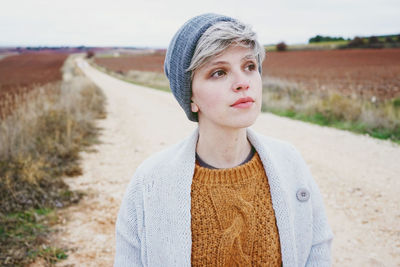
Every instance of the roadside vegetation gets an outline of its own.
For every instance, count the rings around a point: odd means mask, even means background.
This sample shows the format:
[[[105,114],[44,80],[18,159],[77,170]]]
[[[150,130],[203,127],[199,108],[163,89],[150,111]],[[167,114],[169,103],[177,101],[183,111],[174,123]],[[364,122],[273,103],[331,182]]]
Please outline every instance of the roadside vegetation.
[[[296,83],[290,82],[270,77],[264,77],[263,86],[263,111],[271,112],[275,114],[318,124],[352,131],[357,133],[366,134],[379,139],[389,139],[400,144],[400,97],[391,99],[381,100],[374,98],[362,98],[354,94],[347,96],[331,90],[323,91],[314,91],[310,92]]]
[[[98,65],[91,61],[90,64],[99,70],[119,79],[135,84],[165,91],[170,92],[169,82],[167,78],[163,73],[147,71],[132,70],[126,71],[114,71],[103,66]]]
[[[44,84],[35,87],[23,94],[16,94],[8,93],[2,97],[2,109],[7,111],[0,121],[0,259],[0,266],[24,266],[38,258],[42,259],[46,265],[51,265],[57,261],[67,257],[67,248],[59,248],[49,240],[52,225],[59,223],[59,219],[56,210],[78,202],[84,193],[71,191],[63,181],[62,176],[74,176],[82,173],[79,160],[79,152],[83,150],[90,151],[90,145],[96,143],[99,130],[95,125],[94,120],[105,117],[105,98],[100,89],[86,78],[75,65],[71,56],[65,62],[62,69],[63,75],[63,80]],[[6,104],[10,103],[11,107]]]
[[[87,53],[86,57],[88,62],[94,67],[103,72],[122,80],[135,84],[170,92],[169,82],[163,71],[164,53],[160,52],[155,52],[153,53],[145,54],[125,55],[117,53],[97,55]]]

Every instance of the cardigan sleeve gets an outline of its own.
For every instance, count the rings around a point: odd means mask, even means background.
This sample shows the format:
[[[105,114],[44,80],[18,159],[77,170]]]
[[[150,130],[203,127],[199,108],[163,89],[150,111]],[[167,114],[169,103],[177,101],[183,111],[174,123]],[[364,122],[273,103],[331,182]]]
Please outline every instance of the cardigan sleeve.
[[[330,226],[326,215],[325,210],[323,199],[320,191],[318,186],[313,177],[306,163],[298,150],[293,146],[292,146],[302,166],[303,172],[308,179],[308,184],[310,191],[310,199],[312,202],[312,246],[308,255],[306,265],[308,267],[327,267],[331,266],[331,246],[334,235]]]
[[[140,225],[141,219],[140,214],[143,201],[139,178],[136,171],[125,193],[118,215],[116,223],[116,251],[114,261],[114,267],[137,266],[143,266],[142,261],[141,250]]]

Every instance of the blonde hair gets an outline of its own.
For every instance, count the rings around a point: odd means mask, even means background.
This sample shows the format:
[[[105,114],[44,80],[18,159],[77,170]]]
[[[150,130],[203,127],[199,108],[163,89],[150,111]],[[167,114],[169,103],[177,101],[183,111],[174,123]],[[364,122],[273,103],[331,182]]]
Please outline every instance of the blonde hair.
[[[222,53],[226,49],[233,44],[242,46],[247,48],[251,48],[257,61],[259,67],[259,71],[261,74],[261,65],[265,57],[265,51],[264,47],[260,45],[257,39],[256,33],[252,31],[251,26],[243,23],[237,20],[232,21],[220,21],[209,27],[200,38],[198,42],[190,64],[186,71],[191,71],[191,79],[193,79],[194,71],[205,64],[209,59]]]

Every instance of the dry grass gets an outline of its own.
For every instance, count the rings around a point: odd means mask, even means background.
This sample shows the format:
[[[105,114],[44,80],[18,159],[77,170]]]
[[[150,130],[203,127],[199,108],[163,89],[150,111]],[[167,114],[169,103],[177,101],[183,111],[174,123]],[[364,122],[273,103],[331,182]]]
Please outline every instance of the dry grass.
[[[311,91],[301,87],[299,84],[271,77],[265,77],[263,83],[263,111],[271,111],[280,114],[285,114],[294,117],[296,112],[298,118],[316,122],[321,124],[334,126],[358,132],[367,133],[379,138],[391,139],[395,141],[400,141],[400,99],[396,98],[392,99],[381,100],[374,98],[369,99],[363,98],[355,94],[351,95],[346,95],[330,90]]]
[[[125,72],[121,71],[114,71],[103,66],[99,65],[93,61],[89,61],[91,65],[100,70],[119,79],[136,84],[157,89],[170,92],[169,82],[167,78],[163,73],[157,72],[148,71],[130,70]]]
[[[162,73],[144,71],[130,70],[124,75],[126,79],[134,83],[140,84],[142,85],[160,89],[168,91],[170,91],[169,84],[169,82],[166,76]]]
[[[14,96],[17,104],[12,113],[0,121],[0,218],[1,222],[0,233],[1,249],[0,260],[3,264],[6,260],[13,265],[29,262],[28,253],[37,242],[38,235],[34,234],[30,241],[28,237],[22,236],[13,228],[12,222],[15,218],[24,219],[26,212],[33,209],[58,208],[77,202],[82,194],[78,192],[71,192],[61,178],[64,174],[71,176],[81,174],[81,169],[79,165],[79,151],[86,148],[91,144],[95,142],[98,131],[94,124],[94,119],[105,117],[104,110],[105,98],[101,91],[85,77],[81,76],[72,61],[68,59],[64,66],[64,80],[37,87],[24,95]],[[41,256],[45,252],[41,251],[29,255]],[[29,229],[36,228],[23,225]]]

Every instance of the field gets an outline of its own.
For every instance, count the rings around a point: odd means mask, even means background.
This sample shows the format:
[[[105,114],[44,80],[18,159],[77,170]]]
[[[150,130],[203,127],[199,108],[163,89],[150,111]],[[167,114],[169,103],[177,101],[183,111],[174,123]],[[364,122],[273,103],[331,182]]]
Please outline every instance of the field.
[[[267,57],[263,65],[264,75],[282,79],[301,84],[305,88],[312,90],[337,90],[346,95],[351,94],[355,94],[359,96],[373,97],[374,96],[379,99],[386,99],[400,96],[400,49],[385,49],[379,50],[367,49],[361,50],[334,50],[312,51],[274,52],[267,53]]]
[[[45,53],[31,53],[9,56],[0,61],[0,84],[1,92],[12,88],[29,86],[33,85],[44,84],[55,81],[60,80],[62,76],[60,69],[68,55],[68,54],[53,53],[49,52]]]
[[[272,77],[296,83],[309,90],[336,90],[344,94],[355,94],[362,97],[375,97],[379,99],[386,99],[400,96],[400,49],[362,49],[358,50],[329,50],[307,51],[273,52],[267,52],[267,56],[263,64],[263,76]],[[95,63],[116,72],[125,73],[132,70],[158,72],[162,73],[165,53],[159,52],[154,54],[101,58],[95,58]]]
[[[165,52],[157,52],[150,54],[139,54],[126,56],[116,57],[96,57],[94,60],[97,65],[103,66],[111,70],[116,72],[125,73],[131,70],[158,72],[163,73],[163,67],[165,56]]]
[[[37,86],[46,84],[52,82],[60,81],[62,78],[61,68],[65,60],[69,55],[65,53],[43,52],[37,52],[35,53],[28,53],[17,55],[8,56],[0,60],[0,117],[1,117],[8,113],[16,101],[14,97],[19,97],[23,94],[25,94]]]
[[[62,76],[60,69],[68,55],[64,53],[44,52],[37,52],[35,53],[29,53],[9,56],[0,60],[0,96],[5,94],[6,92],[10,92],[25,87],[32,88],[36,85],[42,85],[51,82],[61,80]]]

